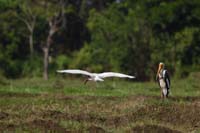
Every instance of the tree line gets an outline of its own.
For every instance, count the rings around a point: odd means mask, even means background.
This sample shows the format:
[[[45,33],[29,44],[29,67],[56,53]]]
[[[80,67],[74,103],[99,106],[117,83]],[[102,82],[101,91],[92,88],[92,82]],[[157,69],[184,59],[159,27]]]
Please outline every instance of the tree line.
[[[29,77],[38,76],[42,76],[47,80],[49,76],[54,76],[57,69],[65,69],[69,68],[84,69],[97,72],[108,71],[118,71],[134,75],[141,81],[154,79],[157,66],[159,62],[164,62],[172,75],[176,77],[186,77],[191,71],[199,71],[200,67],[200,0],[145,0],[141,1],[137,0],[53,0],[0,0],[0,64],[0,74],[9,78]]]

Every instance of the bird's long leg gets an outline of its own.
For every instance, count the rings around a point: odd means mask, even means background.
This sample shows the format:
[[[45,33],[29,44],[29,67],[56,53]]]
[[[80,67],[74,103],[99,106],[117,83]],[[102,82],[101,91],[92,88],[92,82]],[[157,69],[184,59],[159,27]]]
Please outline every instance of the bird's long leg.
[[[86,84],[89,80],[87,79],[85,80],[84,81],[85,86]]]
[[[164,97],[163,90],[161,88],[161,97],[163,100]]]
[[[169,94],[169,90],[168,88],[166,98],[168,98]]]

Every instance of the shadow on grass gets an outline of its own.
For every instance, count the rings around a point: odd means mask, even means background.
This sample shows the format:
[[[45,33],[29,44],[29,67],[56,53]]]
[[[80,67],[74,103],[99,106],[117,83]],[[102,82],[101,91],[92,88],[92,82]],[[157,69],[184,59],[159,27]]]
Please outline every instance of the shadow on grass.
[[[144,125],[140,126],[137,126],[133,128],[132,128],[131,132],[142,133],[182,133],[179,131],[173,130],[169,128],[161,126],[155,125]]]
[[[181,96],[178,96],[174,97],[170,97],[169,99],[173,101],[177,101],[176,102],[178,101],[189,102],[199,101],[200,100],[200,96],[187,96],[185,97]]]
[[[26,98],[27,97],[28,98],[38,96],[39,94],[25,93],[20,93],[10,92],[0,91],[0,98],[11,97],[22,97]]]

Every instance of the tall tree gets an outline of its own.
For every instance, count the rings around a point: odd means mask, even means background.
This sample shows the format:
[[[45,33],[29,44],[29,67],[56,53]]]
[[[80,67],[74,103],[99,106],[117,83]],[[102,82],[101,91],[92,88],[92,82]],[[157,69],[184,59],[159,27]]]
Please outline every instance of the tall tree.
[[[37,10],[33,9],[35,8],[34,6],[36,3],[32,0],[28,0],[24,1],[19,0],[19,6],[17,14],[16,13],[17,18],[21,20],[26,26],[29,32],[28,36],[29,40],[29,46],[31,58],[33,56],[34,52],[34,37],[33,39],[35,27],[36,24]]]
[[[64,9],[65,3],[67,1],[63,0],[60,0],[58,4],[59,7],[60,5],[59,11],[55,12],[53,16],[50,16],[50,18],[48,18],[49,30],[47,37],[45,46],[43,46],[44,57],[43,61],[44,59],[44,67],[43,78],[46,80],[48,80],[48,76],[49,60],[49,51],[51,46],[53,42],[53,36],[59,29],[60,28],[61,28],[64,16],[64,11],[65,7]]]

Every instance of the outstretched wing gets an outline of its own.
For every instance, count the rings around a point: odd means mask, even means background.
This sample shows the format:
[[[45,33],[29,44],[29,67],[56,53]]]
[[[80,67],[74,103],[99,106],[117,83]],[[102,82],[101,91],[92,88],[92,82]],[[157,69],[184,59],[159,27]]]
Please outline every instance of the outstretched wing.
[[[93,74],[86,71],[73,69],[70,69],[66,70],[57,70],[58,73],[65,73],[76,74],[80,74],[89,76],[93,76],[91,75]]]
[[[105,73],[101,73],[97,75],[101,78],[113,77],[126,78],[136,78],[133,76],[120,73],[112,72],[103,72]]]

